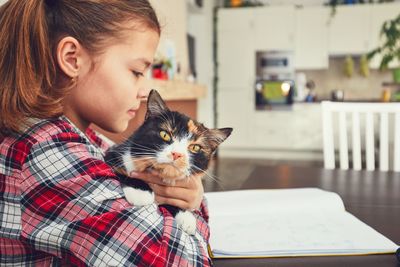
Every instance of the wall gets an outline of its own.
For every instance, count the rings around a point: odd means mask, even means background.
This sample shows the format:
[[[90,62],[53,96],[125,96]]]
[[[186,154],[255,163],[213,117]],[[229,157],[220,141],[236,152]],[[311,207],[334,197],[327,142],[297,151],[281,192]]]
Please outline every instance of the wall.
[[[380,99],[382,91],[382,81],[392,82],[392,76],[391,71],[380,72],[379,70],[370,70],[370,74],[369,77],[363,77],[359,72],[359,57],[353,57],[354,63],[354,72],[351,78],[347,77],[343,72],[344,66],[344,57],[338,57],[332,58],[329,59],[329,70],[312,70],[302,71],[307,75],[307,80],[311,79],[315,82],[316,86],[315,90],[319,99],[330,99],[330,92],[335,89],[343,90],[345,95],[345,99],[350,100],[376,100]]]
[[[197,75],[197,82],[206,85],[208,89],[205,98],[199,100],[197,113],[199,121],[203,123],[208,127],[213,127],[214,123],[213,110],[214,99],[213,98],[213,78],[214,74],[213,67],[213,35],[213,13],[214,1],[204,1],[201,10],[197,11],[189,12],[188,17],[188,32],[195,37],[195,55]]]
[[[188,52],[186,35],[187,29],[187,10],[186,1],[182,0],[161,0],[150,0],[153,7],[156,11],[158,18],[162,28],[162,32],[161,37],[160,44],[158,49],[161,51],[165,51],[165,40],[169,39],[173,41],[176,47],[176,52],[177,60],[180,64],[182,74],[180,78],[185,79],[188,72]]]

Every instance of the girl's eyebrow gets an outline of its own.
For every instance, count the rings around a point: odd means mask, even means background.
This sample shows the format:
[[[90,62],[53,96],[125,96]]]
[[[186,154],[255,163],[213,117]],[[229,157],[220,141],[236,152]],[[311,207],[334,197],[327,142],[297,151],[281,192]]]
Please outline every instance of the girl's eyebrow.
[[[139,59],[135,59],[134,62],[139,62],[143,64],[145,68],[149,68],[147,67],[151,66],[152,62],[151,63],[148,59],[144,58],[137,58]]]

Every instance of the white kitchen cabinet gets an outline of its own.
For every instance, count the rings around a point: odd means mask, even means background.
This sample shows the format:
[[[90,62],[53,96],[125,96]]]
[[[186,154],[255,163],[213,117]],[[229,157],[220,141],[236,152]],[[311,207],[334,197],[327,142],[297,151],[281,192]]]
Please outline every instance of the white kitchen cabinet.
[[[255,37],[254,41],[255,49],[263,51],[268,50],[294,50],[294,35],[295,13],[295,6],[269,6],[267,7],[254,8],[254,31]]]
[[[222,148],[233,147],[249,147],[254,146],[254,141],[251,137],[251,130],[249,122],[253,119],[250,116],[252,107],[251,102],[251,98],[249,95],[250,88],[244,88],[233,90],[225,89],[218,91],[218,104],[217,108],[218,124],[218,128],[227,127],[232,127],[233,131],[231,135],[221,146]]]
[[[378,47],[383,41],[380,37],[380,33],[383,23],[388,20],[396,18],[400,13],[400,3],[385,3],[387,4],[371,5],[371,9],[370,40],[368,49],[370,51]],[[370,67],[375,69],[379,68],[380,62],[382,57],[379,55],[375,55],[370,62]],[[399,67],[399,62],[394,60],[388,67]]]
[[[222,31],[218,32],[218,46],[217,50],[218,56],[217,55],[218,63],[218,74],[219,80],[218,85],[222,88],[237,88],[253,86],[255,77],[255,52],[253,46],[253,36],[250,31],[244,31],[236,29],[238,30]]]
[[[312,7],[308,8],[296,9],[295,20],[295,54],[294,63],[296,69],[327,69],[329,64],[328,47],[328,27],[327,22],[329,15],[329,10],[325,7]]]
[[[293,122],[290,117],[294,115],[292,111],[258,111],[253,114],[252,127],[253,131],[252,132],[254,136],[253,138],[256,143],[258,148],[263,149],[283,149],[292,146],[290,145],[292,136],[296,129],[293,129]]]
[[[229,102],[225,108],[220,108],[221,112],[218,127],[233,126],[234,130],[230,138],[220,146],[221,155],[232,157],[242,157],[247,156],[252,157],[289,159],[287,158],[300,159],[310,158],[317,159],[322,159],[322,128],[320,104],[304,104],[301,103],[292,105],[292,110],[282,111],[256,111],[247,105],[246,112],[242,106],[237,103],[239,96],[238,92],[229,93],[225,91],[220,94],[220,101],[227,100],[236,101],[236,104]]]
[[[284,111],[260,111],[253,114],[252,126],[254,137],[257,147],[261,149],[290,150],[321,150],[322,146],[321,123],[321,113],[319,104],[305,104],[299,103],[292,106],[292,110]]]
[[[329,27],[329,39],[328,48],[329,54],[334,55],[361,54],[368,52],[370,31],[370,12],[371,8],[370,5],[364,4],[366,5],[354,5],[338,6],[335,16],[331,19]]]
[[[218,10],[218,14],[217,29],[218,32],[223,31],[239,31],[239,32],[243,30],[248,31],[250,27],[253,27],[254,11],[253,13],[254,8],[223,8]]]
[[[241,8],[235,9],[231,8],[229,9],[221,9],[218,14],[217,48],[218,72],[219,81],[218,84],[219,88],[229,88],[235,90],[238,88],[251,86],[254,81],[255,63],[255,57],[253,45],[254,36],[253,31],[253,8]]]

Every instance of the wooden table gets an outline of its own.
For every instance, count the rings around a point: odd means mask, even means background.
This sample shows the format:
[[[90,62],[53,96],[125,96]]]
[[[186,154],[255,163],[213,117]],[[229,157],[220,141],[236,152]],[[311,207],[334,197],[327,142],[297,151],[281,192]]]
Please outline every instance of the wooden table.
[[[270,189],[316,187],[338,193],[343,200],[347,211],[351,213],[396,243],[400,245],[400,173],[384,172],[327,170],[315,167],[298,167],[287,165],[280,165],[276,166],[257,166],[246,181],[238,189]],[[395,255],[370,255],[366,256],[340,256],[318,257],[275,258],[255,259],[214,259],[215,267],[227,266],[231,267],[238,266],[244,267],[253,266],[286,266],[364,266],[400,266],[396,259]]]

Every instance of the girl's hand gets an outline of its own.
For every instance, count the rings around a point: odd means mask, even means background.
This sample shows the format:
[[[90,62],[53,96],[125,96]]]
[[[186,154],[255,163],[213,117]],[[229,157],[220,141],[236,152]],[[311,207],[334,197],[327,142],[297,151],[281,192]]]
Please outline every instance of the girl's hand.
[[[130,175],[131,176],[147,182],[154,192],[155,194],[155,199],[158,204],[167,204],[175,206],[182,209],[189,210],[194,210],[199,208],[203,198],[204,190],[201,180],[202,174],[193,175],[187,178],[188,179],[177,180],[173,186],[167,184],[162,181],[162,178],[159,177],[157,172],[153,171],[151,172],[131,172]]]

